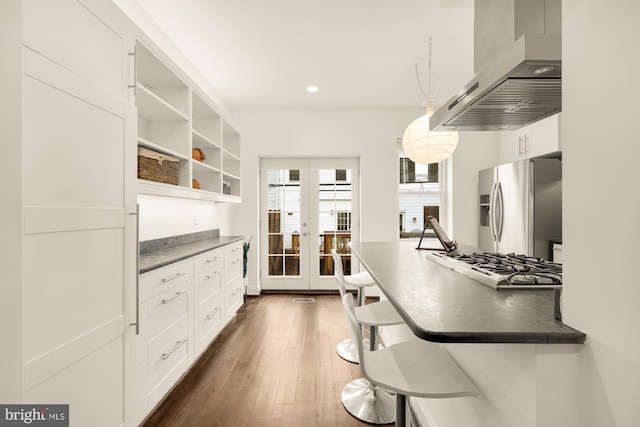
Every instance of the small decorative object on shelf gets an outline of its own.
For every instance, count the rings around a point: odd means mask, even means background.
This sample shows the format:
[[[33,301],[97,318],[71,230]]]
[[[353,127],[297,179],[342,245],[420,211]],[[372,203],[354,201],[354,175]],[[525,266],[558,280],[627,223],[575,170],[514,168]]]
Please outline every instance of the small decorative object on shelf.
[[[229,181],[223,181],[223,194],[227,194],[230,195],[231,193],[231,185]]]
[[[163,183],[177,185],[179,184],[179,160],[173,157],[147,149],[142,147],[138,147],[138,178]]]
[[[202,161],[206,159],[206,156],[202,150],[198,148],[193,148],[192,151],[192,158],[199,161]]]
[[[196,189],[200,189],[201,188],[200,185],[199,181],[197,179],[193,179],[192,182],[192,188]]]

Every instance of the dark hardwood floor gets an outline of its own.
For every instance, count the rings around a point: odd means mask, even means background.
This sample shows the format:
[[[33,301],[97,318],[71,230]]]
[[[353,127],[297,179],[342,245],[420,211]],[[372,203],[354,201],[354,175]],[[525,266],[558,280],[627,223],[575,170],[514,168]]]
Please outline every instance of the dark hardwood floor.
[[[358,365],[344,361],[335,352],[336,343],[348,336],[348,328],[339,295],[264,294],[259,297],[249,297],[246,304],[190,371],[142,425],[146,427],[179,426],[202,427],[214,426],[257,427],[365,426],[370,425],[354,418],[342,407],[340,396],[341,390],[350,380],[361,377]],[[313,297],[316,302],[293,302],[293,297]]]

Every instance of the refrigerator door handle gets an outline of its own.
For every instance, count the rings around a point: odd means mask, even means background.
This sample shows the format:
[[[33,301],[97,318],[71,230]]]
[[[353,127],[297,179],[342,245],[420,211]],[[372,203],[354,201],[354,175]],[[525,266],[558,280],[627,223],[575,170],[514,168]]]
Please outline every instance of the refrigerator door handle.
[[[489,222],[492,239],[495,242],[497,242],[496,225],[496,211],[495,213],[496,205],[496,193],[497,183],[493,182],[490,195],[489,212]]]
[[[496,202],[497,207],[496,211],[498,211],[498,218],[496,226],[496,241],[500,241],[502,233],[503,225],[503,196],[502,187],[499,181],[496,186],[497,204]]]

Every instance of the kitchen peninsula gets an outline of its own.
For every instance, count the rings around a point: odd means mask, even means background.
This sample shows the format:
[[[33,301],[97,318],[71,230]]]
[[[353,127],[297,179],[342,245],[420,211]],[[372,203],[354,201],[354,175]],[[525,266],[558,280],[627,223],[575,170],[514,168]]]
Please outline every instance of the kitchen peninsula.
[[[557,301],[553,290],[496,290],[427,259],[424,251],[415,249],[416,242],[368,242],[351,244],[352,252],[372,276],[382,291],[398,311],[414,334],[420,338],[431,341],[446,343],[523,343],[546,344],[584,344],[586,334],[564,324],[556,318]]]

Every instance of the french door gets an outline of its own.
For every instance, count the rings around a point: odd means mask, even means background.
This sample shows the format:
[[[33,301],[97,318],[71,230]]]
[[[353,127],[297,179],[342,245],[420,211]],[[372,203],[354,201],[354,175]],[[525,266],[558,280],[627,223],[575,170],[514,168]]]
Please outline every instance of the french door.
[[[337,289],[330,249],[336,249],[341,256],[345,275],[355,268],[348,245],[349,241],[357,241],[359,234],[359,204],[358,159],[261,159],[261,288],[265,290],[322,290]]]

